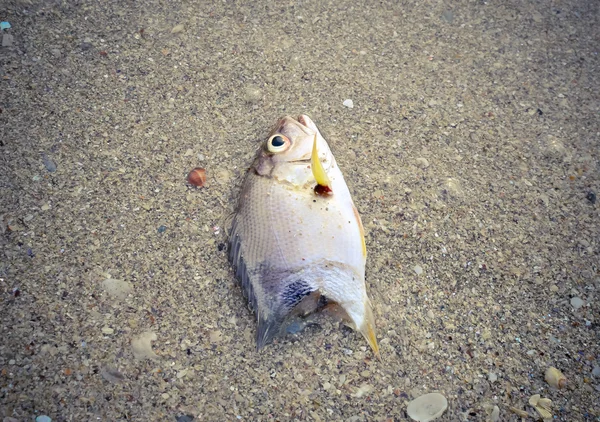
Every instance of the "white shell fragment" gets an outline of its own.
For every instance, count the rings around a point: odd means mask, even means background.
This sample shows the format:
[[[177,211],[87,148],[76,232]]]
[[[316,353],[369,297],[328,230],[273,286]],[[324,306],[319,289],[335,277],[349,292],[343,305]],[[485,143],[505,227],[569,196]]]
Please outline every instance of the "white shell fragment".
[[[431,421],[439,417],[444,413],[448,406],[447,400],[441,393],[429,393],[412,400],[407,407],[407,413],[411,419],[420,422],[426,422]]]
[[[132,340],[131,343],[133,354],[136,359],[158,359],[158,355],[155,354],[152,349],[151,342],[157,340],[157,335],[153,332],[144,332]]]
[[[551,411],[552,401],[546,398],[543,398],[538,394],[531,396],[529,400],[529,404],[534,407],[542,419],[551,419],[552,415]]]
[[[354,107],[353,100],[349,99],[347,99],[343,101],[343,106],[348,107],[346,108],[352,109]]]
[[[565,387],[567,383],[567,379],[561,371],[554,367],[549,367],[546,371],[545,375],[545,379],[547,383],[556,388],[560,389]]]
[[[130,283],[122,280],[109,278],[110,279],[105,279],[102,283],[103,289],[108,293],[110,297],[118,299],[124,299],[133,289]]]

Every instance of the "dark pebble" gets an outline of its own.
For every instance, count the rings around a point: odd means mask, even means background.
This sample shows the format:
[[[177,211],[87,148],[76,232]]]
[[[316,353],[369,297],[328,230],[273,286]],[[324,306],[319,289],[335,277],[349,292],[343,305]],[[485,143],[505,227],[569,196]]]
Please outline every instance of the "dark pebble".
[[[54,161],[51,159],[44,153],[42,156],[43,163],[45,166],[48,172],[55,172],[57,169],[57,167]]]
[[[164,233],[166,231],[167,227],[163,225],[161,225],[158,229],[158,233]]]
[[[190,415],[185,415],[181,416],[177,416],[176,419],[177,422],[190,422],[194,420],[194,417]]]
[[[587,193],[586,198],[593,204],[597,203],[596,202],[596,194],[593,192],[591,191]]]

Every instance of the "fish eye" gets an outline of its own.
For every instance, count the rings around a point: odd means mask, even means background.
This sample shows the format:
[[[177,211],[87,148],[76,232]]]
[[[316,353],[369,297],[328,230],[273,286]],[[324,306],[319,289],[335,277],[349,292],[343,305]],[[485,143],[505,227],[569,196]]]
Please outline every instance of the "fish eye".
[[[273,153],[277,153],[282,152],[288,149],[290,144],[290,140],[283,135],[279,134],[275,134],[269,138],[267,144],[267,148],[269,152]]]

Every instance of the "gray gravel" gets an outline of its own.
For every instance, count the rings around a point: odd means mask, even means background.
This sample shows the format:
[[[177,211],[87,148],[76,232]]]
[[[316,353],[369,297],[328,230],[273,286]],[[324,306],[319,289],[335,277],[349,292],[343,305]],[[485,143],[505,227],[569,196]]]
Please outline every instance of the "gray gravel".
[[[555,421],[600,421],[600,203],[594,201],[600,189],[600,31],[600,3],[594,0],[421,2],[417,1],[170,2],[5,0],[0,8],[0,20],[10,22],[11,45],[0,47],[0,414],[7,421],[31,421],[44,414],[56,421],[158,421],[221,420],[406,421],[406,403],[422,393],[440,391],[449,401],[443,421],[484,421],[497,405],[503,422],[521,420],[509,407],[537,414],[527,402],[534,393],[552,399]],[[367,283],[375,309],[382,360],[375,360],[360,335],[325,317],[258,353],[254,349],[255,323],[226,260],[225,229],[244,173],[261,141],[279,116],[307,113],[322,130],[344,172],[367,230]],[[566,389],[554,390],[543,379],[549,365],[560,369],[569,380]],[[199,190],[186,184],[187,171],[195,167],[206,167],[209,185]]]

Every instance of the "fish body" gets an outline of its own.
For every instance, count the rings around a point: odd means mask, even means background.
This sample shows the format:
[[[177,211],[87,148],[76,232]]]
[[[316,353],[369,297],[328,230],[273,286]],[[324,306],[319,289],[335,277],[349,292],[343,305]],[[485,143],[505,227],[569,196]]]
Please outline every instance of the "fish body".
[[[313,122],[306,116],[300,116],[297,120],[290,117],[281,119],[260,149],[243,185],[231,228],[229,253],[232,264],[246,296],[257,317],[257,349],[271,342],[297,316],[302,316],[318,310],[324,303],[337,305],[342,310],[346,320],[366,337],[374,351],[378,352],[374,328],[374,319],[365,285],[366,250],[362,223],[342,174],[328,145]]]

